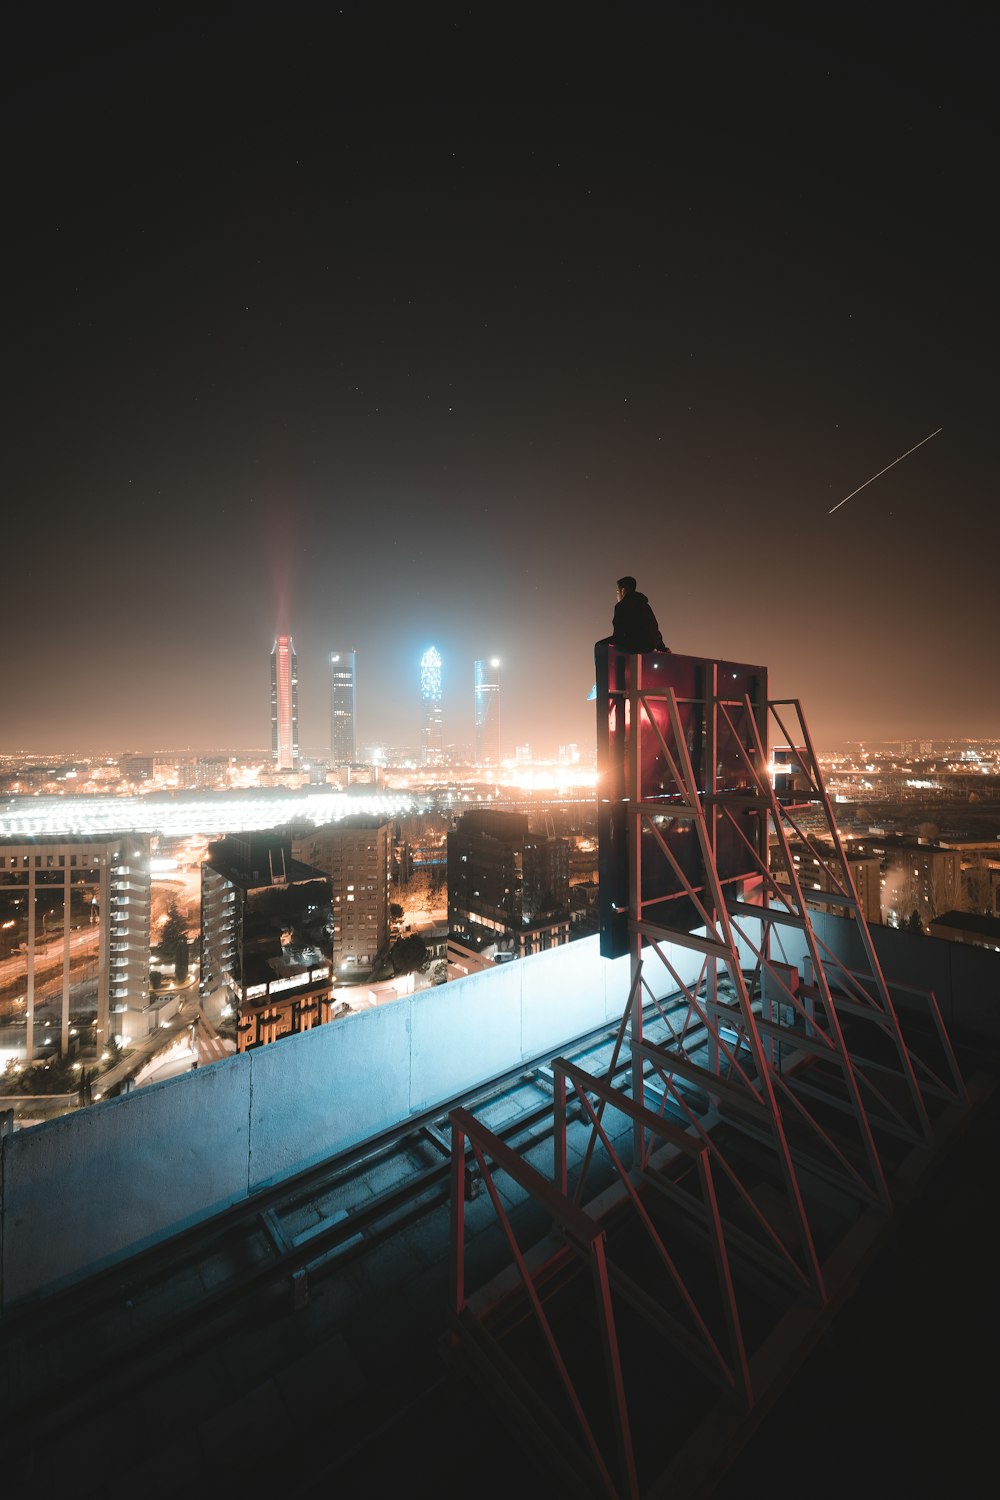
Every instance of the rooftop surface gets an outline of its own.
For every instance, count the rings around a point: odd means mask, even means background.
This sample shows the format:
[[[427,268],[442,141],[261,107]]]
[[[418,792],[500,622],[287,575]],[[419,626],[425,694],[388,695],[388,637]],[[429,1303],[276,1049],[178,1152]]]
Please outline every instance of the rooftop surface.
[[[525,1496],[588,1492],[555,1473],[525,1430],[479,1382],[467,1360],[448,1356],[449,1196],[446,1117],[392,1141],[371,1143],[5,1321],[0,1333],[0,1410],[5,1476],[14,1494],[172,1495],[192,1486],[214,1495],[460,1496],[510,1491]],[[940,1149],[896,1198],[894,1211],[851,1261],[834,1305],[809,1328],[750,1418],[718,1420],[719,1405],[661,1343],[646,1346],[647,1432],[662,1428],[687,1452],[685,1475],[662,1493],[746,1496],[984,1493],[982,1474],[993,1463],[990,1386],[979,1368],[998,1327],[992,1222],[1000,1128],[997,1057],[955,1037],[975,1106],[949,1124]],[[472,1113],[551,1176],[551,1077],[541,1071],[496,1085],[466,1102]],[[469,1291],[506,1271],[512,1258],[483,1187],[465,1206]],[[524,1248],[546,1240],[552,1221],[510,1178],[497,1174],[502,1203]],[[595,1074],[609,1065],[611,1033],[593,1040],[579,1055]],[[628,1156],[632,1128],[611,1109],[605,1117],[613,1147]],[[592,1193],[608,1189],[615,1175],[606,1153],[598,1149],[589,1181]],[[571,1160],[580,1161],[585,1125],[574,1119],[569,1138]],[[527,1361],[528,1379],[543,1380],[543,1363]]]

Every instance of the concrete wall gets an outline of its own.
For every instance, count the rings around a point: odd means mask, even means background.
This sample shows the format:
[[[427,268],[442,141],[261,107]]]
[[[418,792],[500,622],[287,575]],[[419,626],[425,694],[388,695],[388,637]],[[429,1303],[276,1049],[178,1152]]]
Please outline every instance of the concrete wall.
[[[629,987],[629,962],[601,960],[596,936],[362,1012],[310,1031],[3,1137],[0,1150],[0,1312],[85,1277],[250,1196],[254,1191],[376,1135],[542,1053],[557,1054],[568,1039],[621,1015]],[[699,967],[697,955],[675,948],[671,961],[692,983]],[[650,978],[660,995],[673,988],[665,971]]]
[[[596,936],[382,1005],[255,1051],[231,1058],[0,1138],[0,1312],[74,1282],[251,1196],[254,1191],[356,1145],[540,1054],[556,1055],[573,1036],[620,1017],[629,987],[629,960],[602,961]],[[1000,963],[994,953],[875,927],[873,937],[886,977],[934,990],[949,1029],[992,1042],[1000,1038]],[[815,913],[815,930],[851,967],[865,967],[854,923]],[[669,946],[667,956],[685,982],[693,983],[701,966],[699,954]],[[652,957],[645,966],[646,978],[659,996],[675,988],[665,967]],[[801,933],[783,928],[784,958],[799,966],[806,949]]]

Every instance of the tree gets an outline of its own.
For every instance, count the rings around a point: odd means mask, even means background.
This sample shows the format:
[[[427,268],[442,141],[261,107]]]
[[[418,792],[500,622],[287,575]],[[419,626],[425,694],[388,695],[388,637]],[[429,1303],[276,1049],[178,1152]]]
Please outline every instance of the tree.
[[[404,914],[404,909],[401,904],[393,902],[389,906],[389,910],[390,918],[395,921],[401,920]]]
[[[992,866],[991,858],[978,850],[973,856],[970,864],[964,871],[966,894],[970,911],[987,915],[992,914],[993,891],[991,874]]]
[[[187,925],[177,906],[175,898],[171,900],[162,928],[157,949],[162,961],[173,963],[175,967],[175,977],[179,980],[186,979],[188,971],[188,952]]]
[[[399,939],[393,947],[391,953],[392,968],[396,976],[424,970],[429,963],[430,955],[425,940],[417,933]]]
[[[918,910],[914,909],[910,916],[903,924],[905,929],[910,932],[924,935],[924,927]]]
[[[11,1060],[0,1080],[0,1092],[41,1095],[74,1093],[80,1085],[76,1070],[69,1057],[56,1056],[46,1061],[39,1061],[29,1065],[22,1065]]]

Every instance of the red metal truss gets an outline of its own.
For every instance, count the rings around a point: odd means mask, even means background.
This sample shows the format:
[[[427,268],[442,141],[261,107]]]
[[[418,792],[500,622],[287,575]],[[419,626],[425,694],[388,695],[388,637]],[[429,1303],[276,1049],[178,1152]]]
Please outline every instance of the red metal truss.
[[[530,1422],[538,1399],[474,1310],[466,1293],[463,1175],[468,1140],[516,1265],[520,1286],[527,1299],[574,1420],[581,1453],[575,1453],[572,1433],[561,1432],[555,1423],[543,1420],[536,1435],[547,1446],[554,1446],[566,1464],[585,1477],[588,1459],[607,1496],[640,1496],[609,1279],[604,1228],[465,1109],[451,1111],[451,1289],[449,1322],[453,1337],[462,1341],[467,1351],[478,1352],[487,1372],[500,1371],[505,1380],[507,1397],[516,1403],[522,1420]],[[530,1266],[513,1230],[495,1184],[489,1158],[544,1207],[568,1248],[588,1265],[593,1279],[594,1307],[601,1338],[614,1423],[620,1481],[614,1477],[585,1404],[571,1374],[545,1310],[537,1267]]]
[[[562,1057],[553,1060],[555,1173],[552,1183],[463,1108],[452,1111],[451,1281],[450,1326],[452,1334],[503,1387],[521,1419],[537,1423],[536,1437],[581,1475],[589,1463],[606,1495],[638,1497],[641,1493],[629,1395],[646,1372],[632,1368],[620,1342],[615,1308],[625,1304],[640,1318],[647,1339],[661,1340],[746,1411],[754,1404],[749,1365],[714,1182],[711,1155],[703,1142]],[[466,1288],[463,1174],[468,1142],[516,1266],[519,1290],[527,1300],[544,1349],[570,1411],[575,1434],[540,1409],[539,1393],[511,1363]],[[566,1136],[568,1086],[603,1143],[623,1194],[641,1226],[681,1307],[673,1312],[615,1258],[605,1223],[580,1206],[568,1191]],[[715,1297],[707,1308],[704,1286],[695,1291],[677,1265],[631,1174],[604,1130],[591,1096],[628,1114],[658,1148],[648,1156],[644,1177],[697,1221],[709,1245],[715,1276]],[[590,1313],[604,1363],[604,1400],[594,1400],[594,1383],[575,1380],[548,1311],[546,1283],[554,1279],[559,1262],[573,1256],[590,1274]],[[551,1219],[557,1242],[544,1256],[530,1256],[518,1242],[494,1179],[495,1169],[505,1173],[523,1188]],[[692,1170],[697,1188],[685,1191],[675,1182],[670,1168],[678,1162]],[[602,1409],[613,1414],[614,1456],[600,1440]],[[712,1326],[726,1330],[722,1340]]]
[[[740,1393],[747,1407],[753,1403],[746,1351],[713,1177],[712,1159],[707,1143],[650,1110],[562,1056],[553,1060],[554,1108],[555,1183],[565,1195],[568,1187],[566,1134],[568,1082],[592,1127],[592,1138],[599,1136],[622,1186],[681,1299],[694,1327],[695,1339],[665,1311],[649,1310],[646,1315],[695,1360],[707,1354],[707,1373],[720,1380],[725,1389]],[[681,1193],[668,1173],[653,1173],[651,1163],[680,1155],[694,1165],[699,1193],[681,1195],[686,1208],[695,1213],[707,1229],[729,1338],[729,1352],[721,1350],[698,1306],[694,1293],[681,1276],[629,1173],[602,1125],[603,1108],[609,1104],[630,1117],[646,1138],[642,1175],[671,1197]],[[599,1103],[596,1109],[589,1095],[596,1095]]]
[[[599,1077],[563,1056],[553,1059],[553,1177],[551,1181],[465,1110],[452,1110],[450,1337],[553,1459],[572,1489],[633,1498],[668,1492],[641,1482],[651,1455],[661,1462],[655,1370],[667,1349],[742,1422],[809,1321],[820,1322],[843,1293],[845,1261],[883,1232],[897,1167],[935,1142],[935,1118],[968,1099],[935,997],[885,980],[799,704],[767,699],[765,669],[664,654],[625,657],[608,649],[597,657],[599,754],[604,756],[604,796],[599,808],[603,956],[631,958],[629,994],[606,1069]],[[513,1259],[513,1268],[471,1296],[466,1289],[465,1204],[470,1163],[477,1165]],[[527,1251],[519,1242],[493,1176],[504,1172],[542,1211],[552,1231]],[[839,909],[853,924],[866,967],[848,967],[814,924],[810,898]],[[931,1062],[905,1038],[893,993],[920,1000],[938,1051]],[[530,1324],[551,1371],[548,1409],[516,1353]],[[793,838],[824,873],[824,891],[804,890],[793,853]],[[772,723],[789,746],[777,775],[766,748]],[[562,1300],[589,1278],[589,1312]],[[599,1151],[604,1187],[588,1199],[586,1191]],[[669,1456],[666,1473],[681,1474],[688,1459]],[[625,1117],[612,1131],[608,1110]]]
[[[789,747],[789,790],[779,798],[770,777],[760,791],[772,801],[771,815],[779,863],[786,876],[785,884],[774,878],[774,860],[762,893],[770,931],[787,921],[787,914],[802,916],[807,913],[790,848],[789,828],[834,887],[822,893],[822,903],[837,906],[854,918],[868,970],[851,970],[808,923],[811,966],[815,975],[823,974],[837,1009],[846,1017],[871,1022],[895,1050],[897,1075],[904,1078],[911,1108],[911,1129],[918,1129],[929,1143],[935,1139],[929,1106],[936,1100],[967,1102],[967,1092],[934,993],[887,981],[877,956],[799,700],[770,702],[769,713]],[[892,990],[921,999],[938,1047],[935,1066],[904,1039],[899,1013],[892,999]],[[887,1069],[853,1052],[855,1071],[890,1114],[896,1114],[876,1086],[872,1074]],[[823,825],[819,842],[796,815],[803,807],[821,813]]]
[[[729,679],[742,685],[750,669],[704,662],[696,674],[638,655],[608,673],[610,713],[616,715],[624,772],[621,787],[628,841],[629,923],[633,976],[627,1019],[634,1098],[646,1100],[654,1076],[662,1103],[714,1144],[713,1125],[721,1117],[763,1140],[769,1138],[798,1230],[798,1266],[821,1299],[826,1295],[800,1175],[804,1172],[889,1209],[888,1169],[898,1143],[934,1142],[929,1101],[964,1098],[964,1088],[933,994],[925,998],[944,1062],[937,1070],[908,1047],[864,917],[799,703],[728,691]],[[791,852],[788,829],[807,844],[828,876],[830,900],[853,918],[870,970],[849,972],[815,930]],[[643,1044],[642,1004],[655,990],[642,977],[642,956],[658,959],[687,1001],[685,1021],[653,1049]],[[781,769],[792,795],[777,796],[766,749],[771,720],[795,749]],[[686,983],[669,953],[679,947],[704,954],[697,982]],[[830,848],[820,847],[795,817],[802,807],[820,811]],[[871,1021],[891,1056],[870,1057],[859,1048],[860,1022]],[[795,931],[804,953],[805,984],[782,950],[782,929]],[[693,1029],[708,1037],[707,1056],[694,1061],[685,1035]],[[690,1101],[695,1093],[708,1097],[713,1111],[699,1119]],[[763,1226],[773,1249],[781,1238],[775,1226]],[[634,1157],[641,1167],[643,1148],[637,1132]],[[789,708],[794,709],[796,734],[788,735]],[[722,1160],[735,1185],[739,1171]]]
[[[683,986],[691,1008],[710,1039],[708,1068],[694,1063],[684,1046],[665,1048],[658,1071],[674,1101],[684,1108],[681,1083],[703,1089],[717,1112],[770,1140],[797,1229],[801,1268],[820,1300],[825,1298],[822,1272],[796,1167],[805,1160],[801,1137],[793,1147],[787,1127],[792,1105],[799,1125],[809,1128],[826,1174],[846,1176],[853,1191],[862,1190],[888,1205],[888,1188],[833,1007],[829,1005],[825,1044],[837,1066],[863,1148],[867,1179],[850,1163],[803,1101],[790,1094],[762,1037],[743,968],[716,857],[721,822],[738,813],[755,821],[755,838],[742,837],[758,866],[767,862],[766,825],[770,806],[760,795],[758,777],[767,775],[756,715],[748,698],[728,702],[717,684],[707,694],[705,734],[715,748],[724,734],[751,776],[750,784],[734,792],[711,781],[700,787],[691,758],[680,703],[668,679],[644,686],[642,656],[630,660],[628,786],[631,845],[634,851],[633,964],[638,964],[644,944],[663,959],[666,945],[694,948],[706,954],[704,991]],[[650,918],[646,911],[664,904],[646,895],[647,882],[662,889],[655,867],[664,856],[668,862],[679,894],[693,905],[699,927],[685,931]],[[700,856],[694,881],[673,854],[665,831],[683,818],[697,840]],[[641,1007],[632,1004],[630,1021],[634,1096],[643,1098],[646,1057],[642,1048]],[[660,765],[668,770],[653,797],[643,784],[642,735],[654,736]],[[735,1000],[727,1005],[719,996],[719,977],[724,972]],[[704,760],[703,783],[720,758],[716,748]],[[815,1153],[808,1163],[814,1171],[818,1164]],[[772,1239],[782,1238],[772,1225]]]

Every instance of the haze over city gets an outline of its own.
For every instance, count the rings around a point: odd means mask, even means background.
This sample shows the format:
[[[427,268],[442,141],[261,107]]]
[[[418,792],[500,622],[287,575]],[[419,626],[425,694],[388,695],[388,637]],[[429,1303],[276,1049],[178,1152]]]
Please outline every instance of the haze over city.
[[[593,641],[609,631],[617,576],[636,574],[674,651],[766,664],[773,696],[799,696],[819,745],[869,736],[1000,736],[995,670],[994,270],[992,264],[992,24],[976,6],[951,7],[945,31],[914,10],[902,26],[861,9],[816,7],[778,20],[730,6],[623,7],[602,28],[502,18],[485,34],[475,11],[373,19],[369,7],[238,4],[198,16],[144,7],[20,12],[8,29],[8,437],[3,448],[6,672],[0,751],[101,753],[127,746],[265,746],[269,736],[269,653],[276,633],[290,631],[298,651],[301,746],[308,755],[329,746],[328,652],[357,650],[359,741],[414,744],[420,732],[419,657],[430,643],[442,652],[445,740],[471,740],[473,658],[503,660],[503,747],[593,743]],[[841,505],[844,498],[932,432],[937,435]]]

